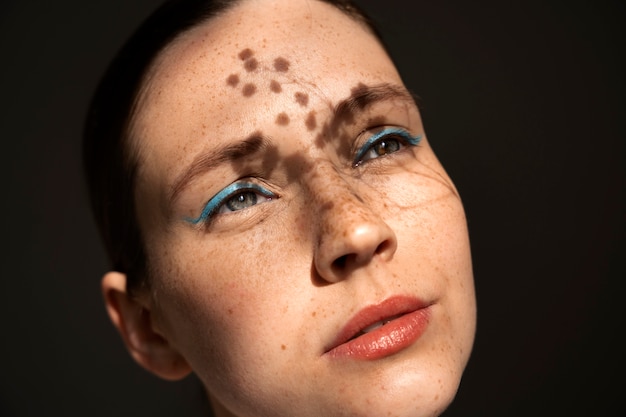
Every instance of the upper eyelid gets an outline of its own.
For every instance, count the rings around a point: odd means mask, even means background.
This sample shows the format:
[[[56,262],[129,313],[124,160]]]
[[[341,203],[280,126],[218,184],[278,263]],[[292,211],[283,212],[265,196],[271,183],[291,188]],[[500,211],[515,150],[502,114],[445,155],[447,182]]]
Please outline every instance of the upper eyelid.
[[[401,137],[409,144],[413,146],[418,145],[422,138],[422,135],[413,136],[407,129],[394,127],[392,128],[386,128],[370,136],[364,144],[359,147],[354,158],[353,165],[356,166],[361,162],[363,157],[369,150],[374,143],[387,136],[393,135],[397,135]]]
[[[204,222],[211,217],[228,198],[234,194],[241,191],[250,190],[258,192],[268,197],[274,196],[274,193],[257,184],[247,181],[242,182],[235,182],[224,188],[208,200],[203,209],[199,217],[195,218],[185,217],[185,221],[194,225]]]
[[[274,194],[263,187],[250,181],[235,182],[221,190],[207,201],[201,213],[197,218],[185,217],[184,220],[189,223],[196,225],[209,219],[224,202],[231,196],[239,191],[250,190],[256,191],[268,197],[274,196]],[[402,137],[408,144],[415,146],[421,141],[423,135],[412,136],[409,131],[403,128],[392,127],[394,128],[386,128],[370,136],[364,144],[359,147],[353,163],[356,167],[373,144],[386,136],[395,135]]]

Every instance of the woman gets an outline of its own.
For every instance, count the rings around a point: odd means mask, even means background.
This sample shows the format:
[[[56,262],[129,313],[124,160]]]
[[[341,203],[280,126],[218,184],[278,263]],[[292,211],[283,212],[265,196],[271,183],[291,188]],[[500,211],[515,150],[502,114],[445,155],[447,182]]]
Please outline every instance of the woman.
[[[438,416],[453,399],[471,351],[475,328],[475,304],[471,259],[464,212],[457,191],[428,144],[416,105],[367,18],[347,1],[293,0],[245,0],[237,1],[179,1],[167,3],[149,19],[129,41],[103,79],[92,105],[85,133],[85,161],[93,208],[113,265],[101,282],[107,310],[133,358],[143,367],[164,379],[179,380],[194,371],[204,384],[216,416]]]

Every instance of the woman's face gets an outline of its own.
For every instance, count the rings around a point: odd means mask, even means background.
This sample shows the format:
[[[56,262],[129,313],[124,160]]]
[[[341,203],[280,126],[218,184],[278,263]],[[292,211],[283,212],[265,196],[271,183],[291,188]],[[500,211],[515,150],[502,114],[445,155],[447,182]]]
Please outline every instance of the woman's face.
[[[145,240],[151,278],[150,292],[146,294],[156,329],[178,350],[205,384],[213,399],[238,416],[265,416],[427,416],[439,414],[453,398],[471,350],[475,327],[475,306],[469,245],[463,208],[457,192],[429,145],[418,111],[395,68],[378,41],[361,24],[331,6],[315,1],[249,0],[183,35],[162,53],[150,74],[132,130],[139,162],[136,196],[140,226]]]

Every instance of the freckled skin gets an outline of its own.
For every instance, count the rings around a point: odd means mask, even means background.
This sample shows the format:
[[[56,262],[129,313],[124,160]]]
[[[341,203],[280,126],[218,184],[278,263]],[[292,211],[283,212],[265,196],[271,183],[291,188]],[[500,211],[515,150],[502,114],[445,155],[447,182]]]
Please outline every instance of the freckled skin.
[[[370,106],[358,106],[338,119],[332,112],[341,101],[380,84],[404,85],[395,67],[375,38],[359,23],[326,3],[300,0],[257,0],[240,2],[231,11],[197,27],[173,43],[155,65],[153,77],[138,110],[134,128],[139,164],[136,196],[139,225],[146,242],[151,286],[146,296],[154,325],[171,348],[178,351],[205,385],[218,417],[231,416],[299,416],[398,416],[424,417],[439,415],[452,400],[471,351],[475,322],[475,304],[469,244],[463,207],[454,186],[429,145],[415,104],[393,99]],[[324,353],[327,346],[357,311],[397,295],[415,296],[432,304],[428,329],[413,345],[396,354],[376,361],[332,360]],[[197,217],[207,201],[222,189],[243,178],[274,192],[275,196],[238,212],[218,214],[208,225],[193,225],[183,219]],[[221,164],[190,182],[172,204],[167,197],[176,179],[197,157],[254,137],[269,139],[251,158]],[[413,135],[424,135],[419,145],[354,167],[354,154],[380,125],[405,128]],[[257,65],[253,71],[242,71],[252,59]]]
[[[239,81],[239,76],[236,74],[231,74],[227,79],[227,84],[232,87],[236,87],[238,85]]]
[[[280,93],[282,90],[281,84],[274,80],[273,79],[270,83],[270,90],[275,93]]]
[[[244,85],[242,89],[242,93],[244,97],[249,97],[255,94],[257,89],[255,85],[251,83],[248,83]]]
[[[287,72],[289,69],[290,64],[289,61],[284,58],[280,57],[274,60],[274,69],[279,72]]]
[[[257,69],[259,64],[257,60],[253,58],[248,58],[244,63],[244,69],[245,67],[246,71],[251,72]]]
[[[278,115],[276,119],[276,124],[283,126],[288,125],[290,120],[288,115],[287,114],[283,112]]]
[[[244,61],[245,61],[252,57],[254,53],[251,49],[247,48],[243,50],[238,54],[238,55],[241,60]]]
[[[295,95],[295,99],[297,103],[304,107],[305,107],[308,105],[308,101],[309,99],[308,94],[299,92],[298,91]]]
[[[317,126],[316,116],[314,111],[311,111],[307,116],[305,123],[306,126],[309,131],[315,130]]]

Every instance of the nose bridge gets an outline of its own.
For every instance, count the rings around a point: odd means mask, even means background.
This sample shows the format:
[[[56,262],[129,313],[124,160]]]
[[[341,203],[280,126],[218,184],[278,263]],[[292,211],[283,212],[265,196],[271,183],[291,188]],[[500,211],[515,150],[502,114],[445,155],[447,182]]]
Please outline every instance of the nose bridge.
[[[358,268],[365,267],[376,257],[383,261],[389,261],[395,252],[397,244],[395,234],[368,200],[361,196],[353,178],[341,172],[331,163],[319,162],[306,180],[307,200],[312,202],[310,207],[315,223],[316,236],[314,260],[315,268],[322,279],[332,282],[347,278],[351,272]]]
[[[357,202],[362,204],[363,200],[357,193],[351,179],[337,169],[333,164],[326,162],[318,162],[307,179],[305,187],[307,190],[310,198],[321,212],[332,210],[339,206],[345,209]]]

